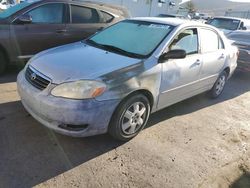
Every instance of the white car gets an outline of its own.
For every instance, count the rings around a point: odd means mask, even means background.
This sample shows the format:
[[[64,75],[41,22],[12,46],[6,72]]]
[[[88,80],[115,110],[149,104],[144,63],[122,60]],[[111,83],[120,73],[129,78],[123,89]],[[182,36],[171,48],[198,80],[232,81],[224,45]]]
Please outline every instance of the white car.
[[[0,10],[4,10],[9,8],[17,4],[16,3],[14,0],[0,0]]]

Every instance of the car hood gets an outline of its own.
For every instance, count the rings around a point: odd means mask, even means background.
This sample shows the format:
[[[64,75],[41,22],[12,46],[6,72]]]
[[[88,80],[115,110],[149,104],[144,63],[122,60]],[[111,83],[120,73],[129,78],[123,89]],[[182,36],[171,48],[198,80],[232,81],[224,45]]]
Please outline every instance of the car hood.
[[[114,71],[142,62],[142,60],[128,57],[113,53],[87,45],[81,42],[70,44],[59,47],[50,49],[40,53],[35,56],[30,60],[29,64],[38,71],[51,79],[53,83],[58,84],[65,82],[74,81],[81,79],[97,79],[101,76]]]
[[[221,30],[226,36],[233,32],[232,30],[222,29]]]

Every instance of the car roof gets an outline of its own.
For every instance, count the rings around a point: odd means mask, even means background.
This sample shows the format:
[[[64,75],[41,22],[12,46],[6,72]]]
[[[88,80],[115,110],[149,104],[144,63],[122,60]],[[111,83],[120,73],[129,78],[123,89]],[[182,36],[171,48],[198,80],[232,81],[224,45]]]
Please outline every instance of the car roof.
[[[165,18],[157,17],[135,17],[137,18],[132,18],[129,20],[135,20],[142,21],[153,22],[162,24],[166,24],[174,26],[184,25],[189,26],[187,25],[193,26],[191,25],[200,26],[212,27],[209,25],[205,24],[195,21],[183,19],[177,18],[173,18],[169,17]],[[213,26],[212,28],[214,28]]]
[[[89,7],[98,9],[107,11],[109,12],[127,17],[130,17],[128,10],[125,7],[117,5],[103,3],[97,2],[88,1],[80,0],[43,0],[33,1],[33,0],[29,2],[35,3],[44,2],[42,3],[51,2],[56,2],[69,3],[88,6]]]
[[[229,19],[242,20],[242,21],[247,20],[247,19],[235,17],[219,16],[214,17],[211,19],[215,19],[213,18],[218,19]]]
[[[176,14],[166,14],[162,13],[164,14],[159,14],[157,17],[161,16],[159,15],[166,16],[179,17],[184,17],[184,15]]]

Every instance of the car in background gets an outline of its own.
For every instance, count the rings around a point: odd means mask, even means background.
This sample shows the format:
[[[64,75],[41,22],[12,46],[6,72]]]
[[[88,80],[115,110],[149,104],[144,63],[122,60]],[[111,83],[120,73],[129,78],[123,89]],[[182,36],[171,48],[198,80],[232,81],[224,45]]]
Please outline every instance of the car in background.
[[[203,13],[199,13],[197,12],[192,15],[192,19],[199,20],[208,20],[212,17],[210,15]]]
[[[249,30],[250,28],[250,20],[246,19],[231,17],[215,17],[211,19],[206,23],[208,24],[218,28],[219,29],[223,31],[225,35],[227,35],[232,32],[238,30]]]
[[[10,63],[27,60],[37,53],[46,49],[82,40],[88,37],[98,31],[123,19],[129,17],[128,11],[123,7],[105,4],[101,3],[87,2],[75,0],[40,0],[42,1],[28,2],[24,2],[10,8],[0,13],[0,26],[1,30],[0,35],[0,73],[3,73],[8,63]]]
[[[232,42],[232,44],[237,46],[239,50],[238,64],[237,69],[241,71],[248,72],[250,72],[250,31],[236,31],[231,33],[227,36]]]
[[[71,136],[80,137],[95,135],[108,132],[116,139],[126,141],[137,135],[146,125],[150,114],[178,102],[204,92],[208,91],[212,99],[220,96],[227,81],[232,75],[236,67],[238,49],[230,44],[227,38],[215,28],[208,25],[182,19],[170,18],[160,18],[138,18],[128,19],[115,24],[83,41],[50,49],[40,53],[33,57],[19,74],[17,80],[18,91],[24,106],[31,115],[42,124],[57,132]]]
[[[13,0],[0,0],[0,12],[9,8],[15,5],[16,5],[15,1]]]
[[[184,18],[185,20],[186,17],[182,15],[176,14],[160,14],[156,17],[165,18]]]

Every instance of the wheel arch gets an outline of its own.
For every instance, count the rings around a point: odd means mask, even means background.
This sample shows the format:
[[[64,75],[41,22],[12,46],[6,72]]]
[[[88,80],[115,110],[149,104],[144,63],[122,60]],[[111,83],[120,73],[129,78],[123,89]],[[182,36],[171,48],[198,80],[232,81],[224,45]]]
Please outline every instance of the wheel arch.
[[[224,68],[223,72],[224,70],[227,74],[228,77],[230,74],[230,69],[231,68],[227,67],[225,68]]]
[[[146,97],[148,99],[150,107],[150,110],[153,105],[153,96],[151,92],[146,89],[141,89],[133,91],[124,97],[119,103],[116,107],[111,117],[108,127],[108,133],[113,137],[116,139],[123,141],[126,141],[132,138],[138,134],[144,127],[147,124],[145,123],[143,127],[142,125],[138,132],[133,133],[132,137],[128,136],[124,137],[118,132],[121,132],[117,128],[117,123],[113,123],[118,121],[116,119],[118,116],[119,118],[119,108],[126,103],[126,100],[128,100],[134,96],[138,95],[142,95]],[[148,110],[147,121],[148,119],[149,114],[150,116],[150,111],[149,111]]]
[[[111,115],[111,119],[112,119],[116,111],[124,101],[131,97],[135,95],[140,94],[144,95],[149,101],[150,105],[150,109],[151,111],[154,104],[154,99],[152,94],[149,90],[145,89],[139,89],[134,91],[133,91],[125,96],[118,104],[113,112],[112,117]]]
[[[151,110],[154,104],[154,99],[153,95],[149,90],[145,89],[138,89],[140,90],[136,90],[128,94],[125,98],[121,100],[121,102],[132,96],[137,94],[141,94],[145,96],[149,101]]]

